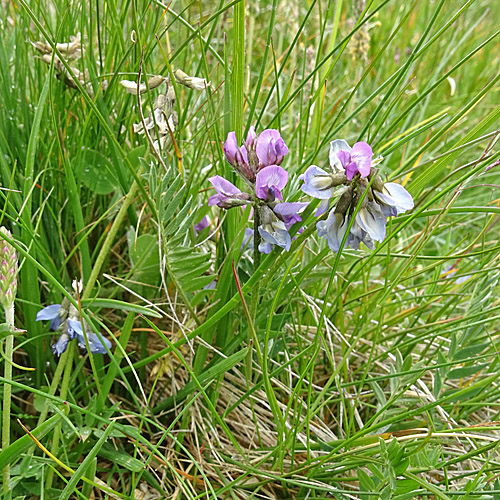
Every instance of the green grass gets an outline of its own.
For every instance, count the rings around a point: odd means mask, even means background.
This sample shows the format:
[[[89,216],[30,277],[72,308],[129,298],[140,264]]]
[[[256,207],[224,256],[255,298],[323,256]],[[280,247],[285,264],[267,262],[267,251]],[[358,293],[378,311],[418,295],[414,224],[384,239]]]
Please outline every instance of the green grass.
[[[14,337],[13,377],[0,377],[0,383],[12,385],[10,446],[0,452],[0,469],[10,465],[10,485],[1,484],[5,498],[113,498],[240,499],[373,499],[500,499],[499,281],[500,275],[498,149],[500,114],[499,31],[500,4],[494,0],[396,2],[392,0],[219,2],[102,1],[70,3],[59,0],[3,1],[0,10],[0,130],[1,224],[11,229],[20,264],[15,327],[27,331]],[[222,175],[239,182],[224,158],[222,145],[229,131],[244,138],[250,126],[279,129],[290,151],[282,165],[290,174],[285,199],[311,201],[299,188],[298,176],[310,165],[327,166],[330,140],[367,141],[385,158],[379,168],[384,178],[404,184],[415,199],[415,209],[389,222],[387,238],[374,249],[333,253],[316,234],[312,206],[289,253],[276,248],[256,265],[250,252],[239,252],[249,212],[207,207],[211,175]],[[160,89],[149,89],[140,101],[118,84],[122,79],[145,82],[151,75],[171,76],[176,68],[212,83],[202,92],[174,83],[177,126],[158,159],[145,136],[135,133],[132,125],[148,115]],[[113,342],[109,354],[87,355],[74,344],[58,360],[49,347],[59,335],[35,319],[38,309],[68,298],[92,328]],[[40,41],[52,49],[81,32],[83,53],[69,60],[60,45],[55,59],[44,61],[32,43]],[[192,227],[207,214],[211,226],[198,235]],[[71,282],[83,278],[82,297],[73,296]],[[85,78],[69,86],[79,71]],[[203,288],[217,278],[216,290]],[[21,424],[40,441],[36,445]]]

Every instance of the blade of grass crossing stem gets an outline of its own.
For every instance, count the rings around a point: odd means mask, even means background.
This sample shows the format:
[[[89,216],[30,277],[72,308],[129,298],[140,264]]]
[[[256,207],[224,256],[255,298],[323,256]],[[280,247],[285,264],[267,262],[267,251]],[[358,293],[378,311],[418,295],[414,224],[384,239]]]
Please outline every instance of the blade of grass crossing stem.
[[[36,267],[27,260],[23,261],[20,273],[20,295],[25,303],[23,309],[25,325],[28,338],[34,339],[26,347],[35,368],[35,382],[38,387],[42,383],[43,375],[43,358],[44,354],[42,340],[39,336],[41,331],[40,324],[36,322],[36,315],[40,301],[40,296],[38,286],[38,273]],[[23,195],[24,203],[21,215],[23,226],[21,233],[21,240],[27,248],[31,248],[34,235],[34,231],[32,223],[32,196],[34,184],[35,168],[35,155],[38,145],[40,134],[40,125],[48,95],[50,80],[53,76],[48,72],[40,94],[32,126],[25,163]]]
[[[95,458],[104,444],[107,440],[114,426],[113,420],[108,426],[100,438],[87,455],[73,475],[60,495],[58,500],[68,500],[73,493],[74,493],[79,482],[84,476],[89,469],[92,469]],[[88,478],[92,481],[94,479]]]
[[[266,44],[262,60],[264,62],[261,66],[258,79],[255,87],[255,91],[251,102],[249,111],[248,116],[248,121],[246,126],[244,134],[245,138],[252,123],[253,115],[254,115],[259,96],[262,90],[262,85],[266,68],[265,62],[267,61],[272,39],[272,35],[276,16],[276,12],[277,8],[278,0],[273,0],[273,4],[271,10],[269,25],[267,36]]]
[[[232,99],[232,125],[236,134],[237,142],[240,143],[242,139],[243,129],[244,84],[245,44],[245,0],[240,0],[234,7],[233,49],[233,69],[231,81]]]
[[[230,131],[235,130],[237,142],[241,142],[243,129],[244,83],[244,48],[245,4],[243,0],[234,5],[233,54],[233,72],[229,72],[230,64],[227,64],[228,53],[226,40],[225,49],[225,74],[226,82],[224,96],[224,140]],[[236,239],[237,211],[228,211],[222,226],[221,234],[225,236],[223,241],[220,237],[217,249],[217,256],[218,268],[221,269],[217,289],[214,300],[223,306],[234,293],[234,286],[231,279],[231,255],[235,250],[233,243]],[[232,320],[231,315],[224,315],[216,326],[216,345],[222,349],[231,335],[231,328]],[[208,352],[206,347],[200,346],[197,351],[193,365],[194,374],[200,375],[207,358]],[[232,170],[229,165],[225,164],[224,169],[224,176],[236,184],[236,175]],[[201,338],[211,344],[212,331],[207,331]],[[210,314],[215,314],[219,308],[215,306]],[[230,85],[227,83],[230,78]],[[228,248],[230,253],[226,253]]]
[[[28,451],[33,444],[32,440],[29,435],[24,435],[11,444],[11,445],[0,453],[0,471],[7,465],[11,465],[15,464],[16,460],[22,457],[22,455]],[[58,424],[62,417],[59,413],[51,417],[32,431],[32,433],[37,439],[41,439],[51,431]]]

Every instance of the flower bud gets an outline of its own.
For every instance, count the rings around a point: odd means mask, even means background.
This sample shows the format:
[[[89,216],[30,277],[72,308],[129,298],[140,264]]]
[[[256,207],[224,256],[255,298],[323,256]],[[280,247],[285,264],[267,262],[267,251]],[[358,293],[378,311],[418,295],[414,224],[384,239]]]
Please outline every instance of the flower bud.
[[[353,196],[352,188],[349,186],[349,188],[343,193],[338,202],[335,209],[335,213],[338,214],[345,215],[350,207],[352,202]]]
[[[0,239],[0,302],[4,308],[12,306],[17,292],[17,284],[18,262],[16,252],[13,246],[4,239]],[[0,233],[12,239],[12,234],[3,225],[0,229]]]

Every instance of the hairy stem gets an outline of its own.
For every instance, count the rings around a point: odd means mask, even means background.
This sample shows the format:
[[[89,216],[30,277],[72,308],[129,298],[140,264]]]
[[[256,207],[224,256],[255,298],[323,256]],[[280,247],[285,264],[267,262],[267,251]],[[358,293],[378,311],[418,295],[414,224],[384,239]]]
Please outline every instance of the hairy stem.
[[[5,450],[10,444],[10,429],[11,407],[11,393],[12,389],[10,383],[4,384],[4,394],[2,420],[2,450]],[[5,347],[5,357],[4,378],[9,381],[12,380],[12,365],[14,341],[14,335],[7,335]],[[3,490],[5,499],[11,499],[10,476],[10,466],[8,463],[3,470]],[[12,331],[14,327],[14,303],[4,308],[6,321]]]
[[[258,268],[260,264],[260,256],[259,247],[261,240],[260,234],[258,230],[260,223],[260,213],[257,204],[254,208],[254,248],[253,252],[254,262],[254,271]]]

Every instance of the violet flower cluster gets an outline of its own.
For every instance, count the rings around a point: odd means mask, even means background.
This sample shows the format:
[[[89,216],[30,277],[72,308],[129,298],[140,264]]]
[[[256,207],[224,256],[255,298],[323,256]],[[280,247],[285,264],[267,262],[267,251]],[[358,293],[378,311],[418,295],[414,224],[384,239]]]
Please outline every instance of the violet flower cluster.
[[[50,320],[50,330],[61,332],[59,338],[52,346],[53,355],[59,356],[66,351],[69,341],[76,338],[78,342],[79,347],[85,350],[88,348],[85,340],[86,335],[91,354],[107,354],[105,344],[109,350],[111,347],[111,342],[106,338],[102,336],[102,341],[96,333],[92,332],[89,326],[84,320],[84,327],[79,318],[79,312],[65,296],[61,304],[53,304],[45,307],[38,312],[36,318],[37,321]],[[85,326],[85,334],[83,329]]]
[[[236,172],[245,182],[248,187],[248,191],[242,191],[228,180],[220,176],[208,178],[217,193],[209,198],[208,205],[228,209],[239,206],[251,205],[254,210],[253,215],[257,223],[257,229],[261,240],[257,249],[262,253],[270,253],[274,246],[278,246],[288,251],[291,245],[292,238],[289,231],[294,224],[301,221],[300,213],[307,207],[307,203],[292,203],[284,202],[282,192],[288,181],[288,173],[280,166],[284,158],[288,153],[288,149],[278,130],[270,129],[265,130],[257,136],[254,127],[251,127],[243,144],[239,146],[234,132],[230,132],[224,145],[225,156]],[[254,234],[248,227],[245,233],[246,242]]]
[[[373,165],[379,160],[374,160],[372,149],[366,142],[358,142],[351,148],[345,140],[339,139],[331,142],[329,155],[330,167],[328,171],[314,165],[310,166],[300,178],[304,183],[301,187],[304,193],[321,200],[316,216],[321,215],[328,211],[331,199],[337,200],[326,219],[317,223],[318,235],[327,239],[330,249],[336,252],[340,250],[341,245],[348,227],[354,217],[350,230],[344,245],[357,250],[362,241],[369,249],[374,249],[374,241],[382,242],[385,237],[387,219],[413,208],[414,204],[412,197],[404,187],[396,183],[390,182],[384,183]],[[356,209],[361,201],[360,207],[355,216]]]

